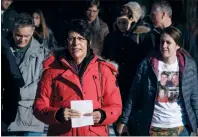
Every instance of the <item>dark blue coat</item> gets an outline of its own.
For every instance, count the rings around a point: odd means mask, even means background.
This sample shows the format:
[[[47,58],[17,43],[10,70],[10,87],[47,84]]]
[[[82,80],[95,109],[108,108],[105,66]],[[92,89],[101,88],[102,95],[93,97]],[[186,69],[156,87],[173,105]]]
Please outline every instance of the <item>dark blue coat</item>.
[[[157,89],[157,77],[156,73],[157,73],[156,69],[158,65],[158,59],[154,57],[153,59],[147,58],[140,64],[130,92],[130,95],[123,109],[123,113],[120,119],[122,123],[128,124],[131,135],[144,135],[149,136],[149,130],[152,119],[154,109],[156,93]],[[198,83],[197,70],[195,62],[192,58],[179,52],[178,52],[177,56],[179,61],[180,73],[180,96],[184,98],[185,109],[187,114],[188,124],[192,131],[196,132],[198,120]]]

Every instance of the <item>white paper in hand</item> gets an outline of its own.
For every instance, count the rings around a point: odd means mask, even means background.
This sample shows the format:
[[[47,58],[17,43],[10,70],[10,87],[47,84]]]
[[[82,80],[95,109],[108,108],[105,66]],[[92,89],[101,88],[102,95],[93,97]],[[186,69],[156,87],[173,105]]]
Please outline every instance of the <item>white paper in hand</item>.
[[[93,111],[93,105],[92,100],[81,100],[77,101],[71,101],[71,109],[73,109],[77,110],[81,113],[83,114],[86,113],[92,113]],[[71,120],[72,124],[72,128],[81,127],[90,125],[94,125],[93,116],[83,116],[83,115],[79,118],[72,118]]]

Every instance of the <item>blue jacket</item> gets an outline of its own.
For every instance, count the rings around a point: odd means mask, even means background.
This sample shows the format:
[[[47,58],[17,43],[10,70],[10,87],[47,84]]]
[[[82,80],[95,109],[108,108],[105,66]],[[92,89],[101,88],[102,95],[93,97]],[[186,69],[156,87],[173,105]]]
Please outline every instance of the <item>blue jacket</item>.
[[[133,83],[128,100],[123,108],[123,113],[121,117],[121,122],[127,124],[129,128],[132,135],[144,135],[149,136],[149,130],[152,119],[154,108],[157,89],[157,68],[159,60],[159,56],[154,54],[146,59],[140,64]],[[196,132],[198,120],[198,81],[196,64],[194,60],[188,55],[178,50],[177,57],[179,62],[180,84],[180,90],[181,96],[184,100],[185,108],[187,114],[188,124],[192,131],[192,132]]]

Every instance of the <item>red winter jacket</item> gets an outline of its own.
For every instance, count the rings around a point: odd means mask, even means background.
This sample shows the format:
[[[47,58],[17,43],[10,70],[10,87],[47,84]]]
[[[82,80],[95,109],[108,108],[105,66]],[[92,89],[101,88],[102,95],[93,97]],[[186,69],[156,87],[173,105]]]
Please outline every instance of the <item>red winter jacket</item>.
[[[107,136],[108,134],[107,124],[111,124],[115,122],[121,114],[122,106],[121,102],[121,98],[119,88],[116,83],[116,79],[114,73],[117,71],[113,65],[109,63],[99,60],[96,56],[91,60],[86,69],[82,77],[81,84],[77,74],[76,73],[64,57],[60,57],[58,62],[53,55],[49,59],[44,62],[44,66],[45,70],[42,77],[37,90],[37,94],[35,100],[33,108],[35,117],[41,121],[49,125],[48,135],[51,136],[98,136]],[[106,119],[100,124],[92,126],[88,126],[77,128],[71,128],[71,121],[69,121],[62,123],[59,122],[55,119],[56,113],[60,108],[70,108],[70,102],[73,100],[93,100],[93,109],[102,109],[106,115]],[[100,83],[98,64],[100,62],[99,66],[101,71],[101,80],[102,84]],[[101,107],[101,95],[105,101],[103,107]],[[103,86],[101,89],[101,85]]]

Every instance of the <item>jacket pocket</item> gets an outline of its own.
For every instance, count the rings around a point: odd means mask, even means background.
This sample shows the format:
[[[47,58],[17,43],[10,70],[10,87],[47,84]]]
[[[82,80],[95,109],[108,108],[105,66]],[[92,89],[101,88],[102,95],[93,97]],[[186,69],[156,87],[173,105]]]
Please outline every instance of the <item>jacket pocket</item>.
[[[89,126],[89,131],[90,131],[89,135],[92,136],[107,136],[108,135],[106,127],[107,129],[107,126],[102,125],[104,126],[100,125],[102,126]]]
[[[33,117],[34,119],[32,105],[33,105],[33,101],[20,101],[19,104],[18,109],[18,113],[16,119],[16,121],[17,125],[22,126],[28,126],[32,125]]]

